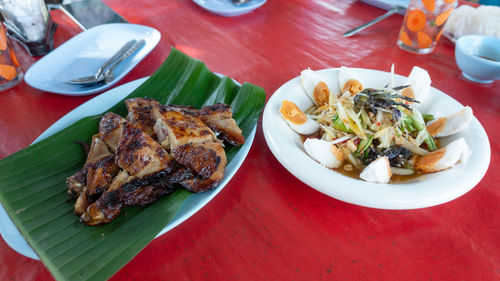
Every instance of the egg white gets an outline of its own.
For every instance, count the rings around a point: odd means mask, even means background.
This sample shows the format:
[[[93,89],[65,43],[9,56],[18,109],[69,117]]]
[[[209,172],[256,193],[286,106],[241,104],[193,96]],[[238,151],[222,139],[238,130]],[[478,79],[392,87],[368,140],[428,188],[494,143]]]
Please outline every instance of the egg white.
[[[318,139],[308,138],[304,143],[304,148],[307,154],[322,165],[328,168],[339,168],[343,162],[343,157],[339,154],[341,153],[335,145],[330,142]]]
[[[359,81],[363,86],[365,85],[359,73],[353,69],[343,66],[341,66],[338,73],[339,73],[338,81],[339,83],[339,90],[342,96],[343,93],[342,90],[347,82],[351,79],[353,79]]]
[[[432,135],[435,137],[443,137],[452,135],[457,133],[461,131],[466,128],[472,119],[473,113],[472,109],[468,105],[461,110],[453,114],[443,117],[445,120],[444,126],[437,132],[439,133]],[[428,126],[434,123],[434,122],[438,122],[439,118],[429,122]]]
[[[472,153],[467,144],[464,138],[459,138],[446,146],[436,151],[430,153],[424,156],[420,156],[417,160],[417,169],[426,172],[436,172],[444,170],[450,168],[454,166],[458,163],[463,163],[467,162],[470,157]],[[420,163],[427,160],[427,165],[424,166]],[[437,158],[436,155],[440,155],[442,157]],[[444,154],[442,153],[444,150]]]
[[[372,162],[366,167],[363,170],[360,174],[360,178],[368,182],[377,183],[388,183],[392,175],[388,157],[384,156],[378,158]]]
[[[426,99],[429,93],[431,84],[431,79],[429,73],[425,70],[415,65],[407,78],[406,85],[410,85],[412,89],[415,96],[414,99],[421,103],[412,103],[411,106],[416,107],[420,106]]]

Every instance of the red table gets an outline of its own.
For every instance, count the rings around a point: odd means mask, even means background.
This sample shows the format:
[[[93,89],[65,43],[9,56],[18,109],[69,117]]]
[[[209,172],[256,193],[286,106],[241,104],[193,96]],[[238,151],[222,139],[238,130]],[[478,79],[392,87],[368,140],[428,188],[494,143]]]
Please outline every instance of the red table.
[[[449,203],[424,209],[403,211],[380,210],[351,205],[323,195],[299,181],[283,168],[273,156],[265,143],[260,122],[254,144],[245,162],[230,183],[206,206],[185,222],[152,242],[130,262],[113,276],[112,280],[500,280],[500,209],[499,174],[500,142],[500,82],[484,85],[467,82],[454,62],[454,45],[445,41],[440,43],[433,54],[419,56],[401,51],[395,44],[402,17],[396,15],[350,38],[343,38],[342,33],[349,29],[384,13],[384,11],[359,2],[324,0],[305,1],[295,0],[270,0],[261,8],[249,14],[232,18],[221,17],[207,12],[190,0],[160,1],[108,0],[104,1],[131,22],[151,26],[161,31],[162,39],[153,52],[122,80],[121,84],[152,74],[168,55],[171,45],[205,62],[212,71],[223,73],[239,81],[247,81],[265,88],[268,99],[280,85],[299,74],[304,68],[321,69],[343,65],[388,71],[393,62],[396,66],[396,73],[406,75],[415,64],[427,69],[433,81],[432,85],[472,108],[489,136],[492,152],[490,168],[481,182],[467,194]],[[51,94],[31,88],[25,82],[0,94],[0,159],[27,146],[55,121],[93,96],[74,97]],[[51,276],[42,263],[17,254],[0,238],[0,280],[52,280]],[[59,26],[55,35],[55,46],[59,45],[79,32],[78,28],[56,10],[52,15]],[[17,45],[15,50],[25,71],[36,61]]]

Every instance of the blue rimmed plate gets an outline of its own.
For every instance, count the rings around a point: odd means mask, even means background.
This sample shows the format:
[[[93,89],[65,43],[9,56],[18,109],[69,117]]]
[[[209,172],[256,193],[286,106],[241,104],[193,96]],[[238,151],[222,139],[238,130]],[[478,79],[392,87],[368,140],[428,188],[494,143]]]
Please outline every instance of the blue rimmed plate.
[[[25,80],[32,87],[48,92],[65,95],[80,96],[94,94],[105,90],[111,87],[121,79],[130,71],[145,57],[151,52],[158,43],[161,37],[160,33],[156,29],[142,25],[118,23],[96,26],[81,33],[72,38],[42,58],[30,67],[26,73]],[[98,68],[126,43],[132,39],[144,39],[146,43],[141,49],[116,67],[114,80],[104,85],[85,86],[64,83],[65,81],[95,74]]]

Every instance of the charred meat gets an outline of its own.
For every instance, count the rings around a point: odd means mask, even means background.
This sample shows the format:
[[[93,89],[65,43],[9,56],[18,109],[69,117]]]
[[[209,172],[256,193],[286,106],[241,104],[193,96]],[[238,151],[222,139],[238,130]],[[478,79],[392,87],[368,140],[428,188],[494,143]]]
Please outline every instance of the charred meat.
[[[245,141],[242,132],[232,117],[231,107],[224,104],[218,104],[200,109],[185,106],[169,105],[160,105],[157,101],[146,98],[133,98],[125,101],[128,111],[127,119],[113,113],[105,113],[99,124],[99,132],[93,136],[91,145],[84,168],[66,180],[69,195],[76,198],[75,212],[87,225],[98,225],[110,222],[117,217],[125,206],[137,205],[146,206],[178,188],[183,188],[192,192],[202,192],[215,188],[222,180],[227,162],[222,142],[225,141],[233,145],[241,145]]]

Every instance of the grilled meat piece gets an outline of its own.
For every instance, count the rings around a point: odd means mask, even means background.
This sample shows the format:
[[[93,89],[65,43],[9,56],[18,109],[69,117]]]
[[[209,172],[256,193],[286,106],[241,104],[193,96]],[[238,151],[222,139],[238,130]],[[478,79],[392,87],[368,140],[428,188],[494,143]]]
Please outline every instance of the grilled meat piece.
[[[132,98],[125,101],[126,106],[128,110],[127,120],[135,126],[154,139],[157,139],[153,128],[156,121],[153,116],[152,113],[155,106],[160,104],[155,100],[147,98]]]
[[[199,110],[188,106],[161,105],[155,100],[144,98],[133,98],[126,101],[128,111],[127,120],[113,113],[105,114],[99,124],[99,133],[94,136],[88,157],[83,169],[67,179],[68,191],[73,197],[78,197],[75,207],[75,213],[80,215],[81,220],[90,225],[97,225],[110,222],[118,216],[122,208],[131,205],[149,205],[164,195],[172,192],[177,188],[181,187],[193,192],[202,192],[215,188],[223,178],[227,161],[222,142],[217,138],[216,134],[232,145],[241,145],[245,141],[241,131],[232,117],[231,107],[223,104],[205,107]]]
[[[117,147],[115,155],[115,162],[120,168],[127,171],[132,176],[140,178],[153,173],[164,170],[170,172],[173,168],[177,167],[175,162],[171,156],[167,153],[163,147],[143,132],[129,123],[130,122],[125,122],[123,125],[118,147]]]
[[[66,179],[66,184],[68,188],[68,195],[69,195],[74,198],[78,198],[83,191],[83,189],[86,184],[87,173],[87,169],[84,167],[84,168]]]
[[[109,150],[108,146],[99,138],[99,133],[93,137],[88,157],[87,158],[85,166],[87,168],[86,191],[87,196],[90,202],[94,202],[107,188],[119,171],[118,166],[114,162],[114,156]]]
[[[149,175],[143,178],[138,178],[130,176],[126,171],[122,171],[115,179],[108,190],[94,203],[89,206],[80,218],[89,225],[97,225],[110,222],[118,216],[122,208],[126,206],[138,205],[145,206],[154,202],[163,196],[174,191],[175,187],[170,181],[169,173],[165,170]]]
[[[79,215],[84,212],[87,206],[98,198],[107,188],[120,169],[114,163],[114,157],[110,152],[106,144],[98,137],[100,135],[96,135],[92,138],[92,142],[86,162],[82,170],[67,179],[68,193],[73,197],[78,197],[77,202],[75,205],[75,213]]]
[[[155,112],[157,119],[155,126],[155,131],[160,141],[167,137],[172,157],[180,164],[189,169],[182,172],[178,178],[180,180],[171,179],[172,183],[183,187],[194,192],[199,192],[209,190],[215,187],[221,180],[223,176],[227,160],[221,143],[215,136],[213,132],[191,109],[187,110],[183,107],[173,106],[158,106]]]
[[[234,146],[238,146],[242,145],[245,141],[242,131],[238,126],[232,116],[232,111],[230,106],[222,103],[220,103],[210,106],[206,106],[199,110],[199,115],[203,122],[209,126],[216,134],[220,138],[226,141],[230,144]]]
[[[173,106],[157,106],[154,112],[155,119],[157,119],[154,129],[160,143],[169,142],[170,150],[188,143],[198,143],[198,144],[217,141],[216,137],[212,130],[203,123],[201,119],[196,116],[190,114],[181,108]]]
[[[114,179],[112,183],[106,192],[94,203],[87,207],[85,212],[81,214],[80,219],[89,225],[98,225],[103,223],[107,223],[113,220],[120,212],[123,206],[121,202],[120,198],[114,196],[119,188],[126,182],[129,177],[128,173],[125,171],[121,171]]]
[[[176,182],[176,184],[192,192],[203,192],[215,188],[220,182],[222,180],[227,162],[226,155],[220,143],[214,143],[202,144],[186,144],[173,150],[173,156],[179,163],[187,167],[190,172],[196,172],[190,177]]]
[[[127,121],[120,124],[120,134],[114,156],[116,165],[122,170],[114,179],[110,186],[99,198],[96,202],[87,207],[86,212],[82,214],[81,219],[89,225],[96,225],[109,222],[115,218],[124,206],[133,205],[148,205],[155,201],[165,194],[170,192],[174,189],[169,180],[169,174],[173,171],[179,168],[179,164],[155,141],[150,137]]]
[[[234,146],[239,146],[243,144],[245,140],[244,136],[242,135],[242,131],[238,126],[232,116],[232,111],[231,106],[221,103],[204,107],[199,110],[189,106],[173,105],[167,105],[171,109],[176,110],[190,116],[198,117],[216,134],[217,138],[221,138],[223,140]]]
[[[87,178],[86,182],[85,191],[87,197],[90,202],[94,202],[106,190],[120,170],[118,166],[114,162],[114,158],[113,154],[91,163],[87,164]]]
[[[127,121],[122,117],[116,114],[109,112],[104,115],[99,124],[99,135],[102,140],[108,145],[111,152],[114,153],[118,145],[120,139],[123,123]]]
[[[226,161],[225,153],[220,143],[209,143],[205,144],[186,144],[178,147],[172,150],[172,153],[175,160],[182,165],[196,172],[201,178],[206,179],[210,178],[215,172],[220,172],[221,168],[225,167]]]

